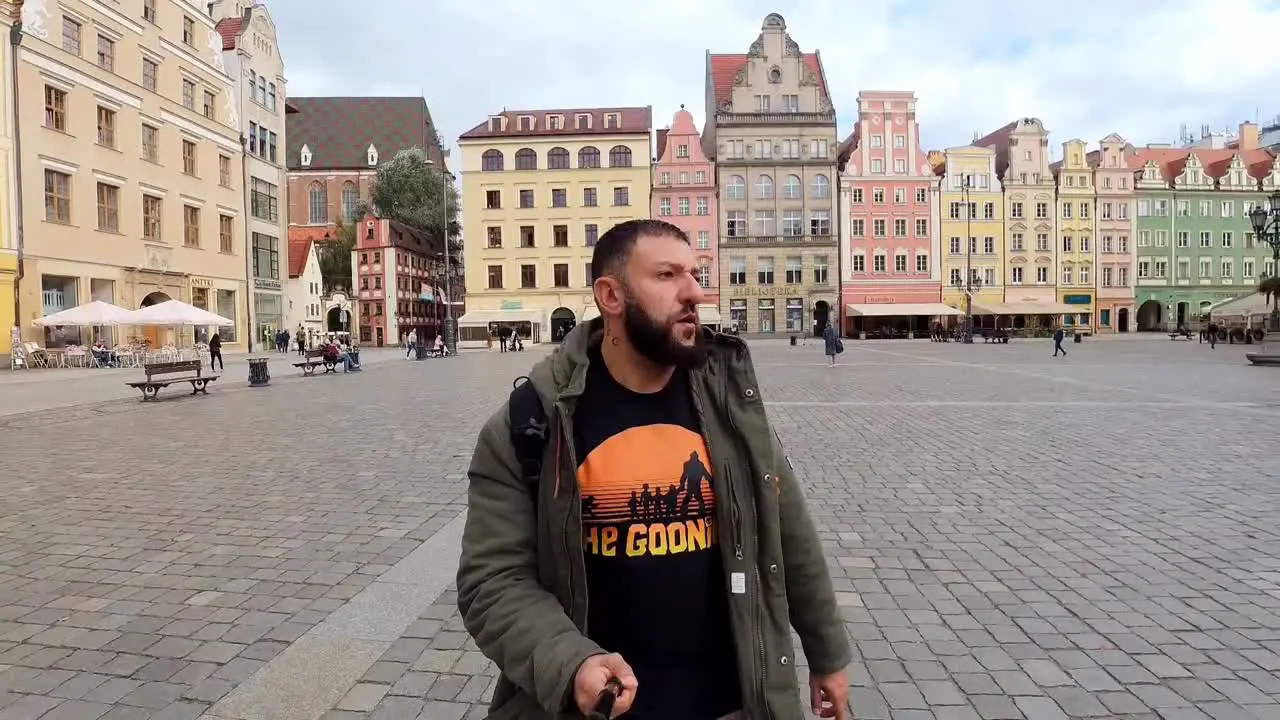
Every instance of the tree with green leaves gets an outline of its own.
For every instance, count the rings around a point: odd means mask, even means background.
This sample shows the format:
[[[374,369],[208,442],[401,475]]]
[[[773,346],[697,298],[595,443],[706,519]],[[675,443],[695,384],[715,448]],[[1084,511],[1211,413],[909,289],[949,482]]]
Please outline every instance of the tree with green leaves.
[[[357,208],[353,222],[347,222],[340,219],[336,222],[336,237],[316,243],[317,257],[322,276],[322,281],[325,293],[340,288],[348,291],[352,290],[352,279],[351,256],[356,245],[358,225],[358,219],[364,216],[365,208]]]
[[[443,242],[447,239],[455,273],[461,266],[461,244],[458,223],[459,199],[456,185],[445,167],[433,161],[427,151],[418,146],[399,151],[391,160],[378,167],[372,190],[373,205],[380,216],[390,218],[426,234],[435,248],[442,252],[444,248]]]

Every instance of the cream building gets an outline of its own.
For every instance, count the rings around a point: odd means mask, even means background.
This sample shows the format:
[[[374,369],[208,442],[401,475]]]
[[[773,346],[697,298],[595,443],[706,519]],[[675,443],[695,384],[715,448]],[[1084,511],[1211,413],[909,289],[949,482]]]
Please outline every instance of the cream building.
[[[1095,170],[1089,161],[1086,143],[1077,138],[1063,143],[1063,160],[1057,164],[1058,184],[1058,254],[1060,269],[1057,289],[1058,299],[1062,304],[1062,322],[1068,329],[1092,333],[1095,327],[1097,247]]]
[[[14,47],[6,41],[0,51],[0,76],[7,91],[0,92],[0,368],[10,367],[10,359],[12,330],[19,310],[15,306],[15,292],[19,263],[19,219],[15,214],[16,206],[14,195],[14,158],[13,118],[14,98],[9,90]],[[11,0],[0,0],[0,21],[6,29],[10,28],[20,19],[20,7]]]
[[[839,322],[839,256],[835,192],[837,154],[836,117],[819,54],[802,52],[778,13],[765,17],[760,34],[745,54],[707,54],[706,128],[702,136],[705,153],[716,162],[720,222],[719,251],[720,322],[726,327],[764,336],[803,332],[819,334],[829,322]]]
[[[286,186],[285,148],[286,128],[285,117],[286,93],[285,66],[276,37],[275,25],[266,7],[251,0],[218,0],[212,4],[216,27],[222,39],[223,57],[229,75],[237,81],[236,101],[245,131],[245,149],[241,171],[245,213],[243,217],[248,259],[246,271],[252,282],[252,302],[248,304],[253,332],[251,343],[271,344],[277,331],[286,327],[286,300],[282,287],[287,281],[288,248],[287,219],[280,196]]]
[[[295,338],[300,328],[318,334],[325,330],[324,323],[325,310],[323,295],[323,280],[315,242],[306,239],[289,243],[288,282],[284,285],[285,299],[286,327]]]
[[[458,321],[460,343],[480,344],[493,331],[506,326],[533,342],[557,342],[578,322],[596,316],[590,265],[596,239],[619,221],[650,217],[652,111],[648,106],[506,112],[493,116],[460,136],[462,168],[466,312]]]
[[[976,313],[982,313],[980,306],[999,305],[1004,299],[1005,274],[1004,269],[1004,201],[1001,182],[996,171],[996,155],[993,149],[973,146],[946,149],[941,170],[939,235],[941,244],[943,273],[942,302],[963,311],[966,307],[966,289],[975,291],[973,298]]]
[[[19,326],[24,337],[53,345],[90,339],[86,333],[39,328],[32,321],[46,314],[98,299],[134,309],[171,298],[189,302],[237,321],[235,327],[217,328],[227,346],[242,345],[247,324],[246,271],[239,111],[235,85],[227,74],[222,39],[207,8],[189,0],[124,0],[108,3],[91,0],[27,0],[22,11],[24,34],[17,58],[21,141],[19,155],[25,237],[25,273],[21,282]],[[115,337],[145,333],[153,343],[192,339],[189,330],[125,329]],[[196,328],[195,339],[204,339],[213,328]]]

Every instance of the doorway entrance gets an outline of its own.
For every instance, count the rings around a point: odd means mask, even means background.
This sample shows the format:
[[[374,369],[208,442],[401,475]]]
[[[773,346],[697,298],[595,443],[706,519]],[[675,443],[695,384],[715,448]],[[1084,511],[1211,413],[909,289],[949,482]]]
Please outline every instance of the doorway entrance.
[[[550,322],[552,337],[552,341],[557,343],[562,342],[564,338],[576,325],[576,317],[573,311],[564,307],[560,307],[553,311],[551,315]]]
[[[1145,301],[1138,307],[1136,316],[1137,322],[1137,330],[1141,332],[1155,331],[1163,329],[1165,322],[1163,316],[1163,308],[1159,301],[1153,299]]]
[[[1118,332],[1123,333],[1129,332],[1129,308],[1119,308],[1117,312],[1117,328]]]
[[[828,302],[824,300],[819,300],[814,304],[813,319],[813,337],[821,337],[830,321],[830,307]]]
[[[167,328],[160,326],[142,326],[142,337],[147,340],[152,349],[158,349],[162,347],[167,335]],[[155,291],[144,297],[140,304],[140,309],[149,307],[172,299],[165,292]]]

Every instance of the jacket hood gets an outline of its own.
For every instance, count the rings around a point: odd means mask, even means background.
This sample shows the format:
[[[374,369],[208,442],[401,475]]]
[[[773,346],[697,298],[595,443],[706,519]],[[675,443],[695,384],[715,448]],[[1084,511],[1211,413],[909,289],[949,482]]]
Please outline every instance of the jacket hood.
[[[589,351],[603,342],[604,318],[599,317],[578,324],[565,338],[552,354],[535,365],[529,373],[529,381],[534,385],[545,404],[550,405],[559,400],[574,400],[583,392],[589,363]],[[747,358],[747,346],[740,338],[715,331],[703,326],[701,331],[708,350],[707,360],[700,371],[716,372],[721,369],[728,369]]]

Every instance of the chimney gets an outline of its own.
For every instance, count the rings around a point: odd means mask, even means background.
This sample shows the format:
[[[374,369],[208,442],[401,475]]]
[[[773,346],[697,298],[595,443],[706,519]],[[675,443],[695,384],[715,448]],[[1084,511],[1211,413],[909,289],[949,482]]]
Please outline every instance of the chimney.
[[[1245,151],[1257,149],[1260,145],[1260,134],[1258,125],[1252,122],[1242,122],[1239,126],[1239,140],[1238,147],[1240,151]]]

